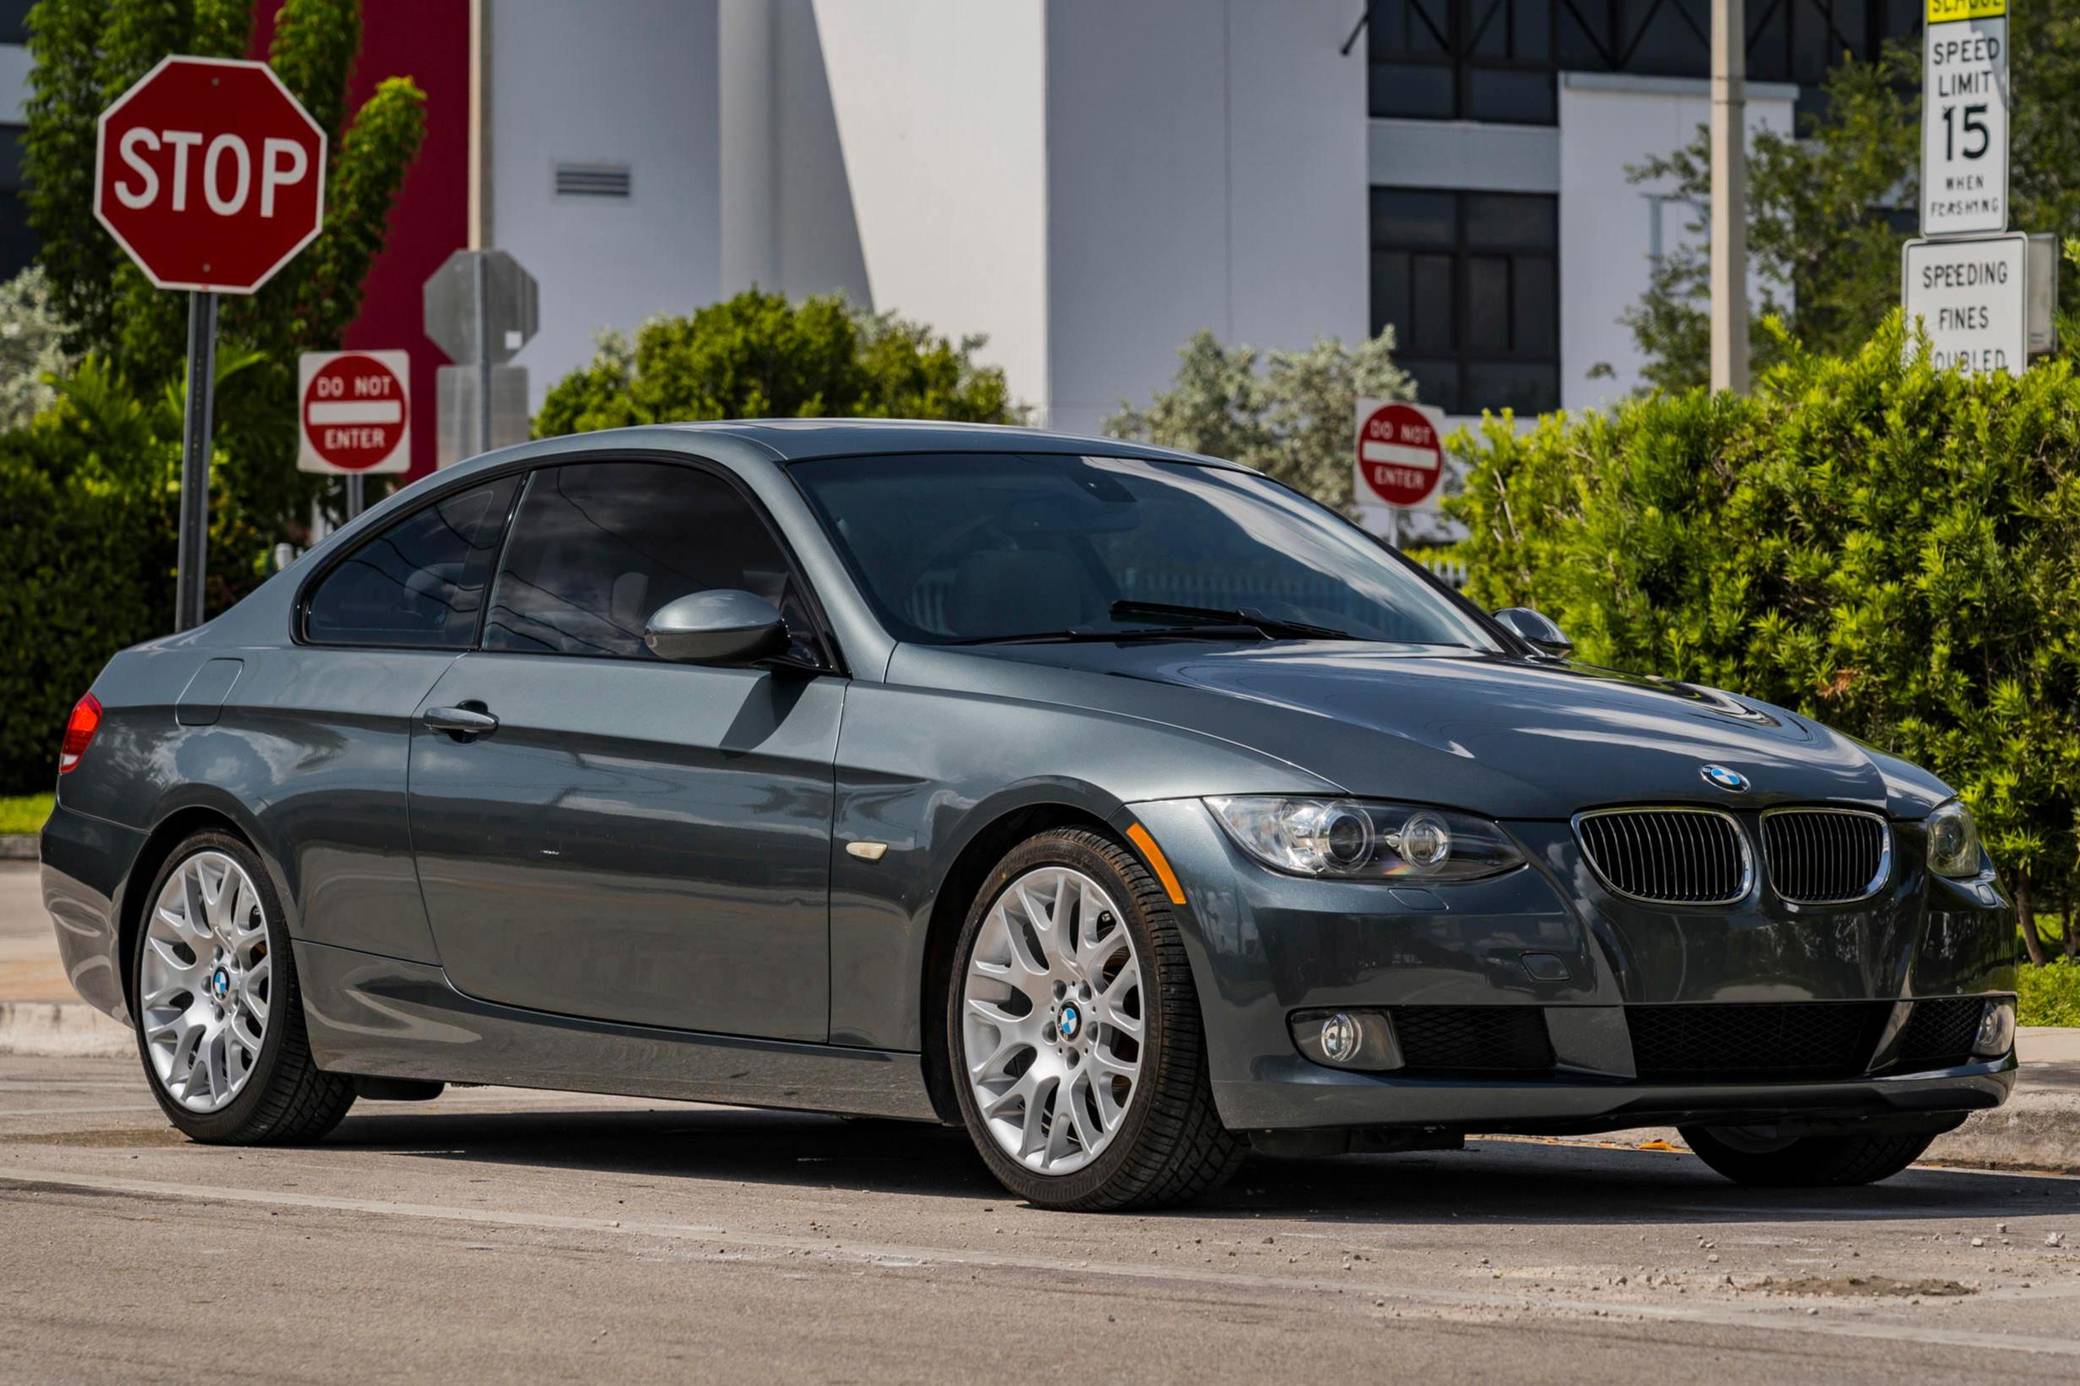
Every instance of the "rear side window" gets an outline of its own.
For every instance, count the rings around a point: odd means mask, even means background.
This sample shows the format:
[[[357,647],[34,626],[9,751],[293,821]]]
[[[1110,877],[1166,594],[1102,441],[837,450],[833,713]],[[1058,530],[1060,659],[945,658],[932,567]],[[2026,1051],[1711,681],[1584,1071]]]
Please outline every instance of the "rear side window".
[[[363,543],[321,579],[306,601],[305,639],[317,643],[463,650],[471,646],[500,538],[518,480],[509,477],[445,497],[417,510]]]
[[[493,594],[481,644],[485,650],[653,659],[642,638],[650,614],[683,595],[710,589],[745,589],[779,607],[795,639],[795,656],[820,663],[814,627],[788,560],[757,510],[725,480],[699,469],[669,464],[614,461],[547,468],[533,474],[518,510]]]

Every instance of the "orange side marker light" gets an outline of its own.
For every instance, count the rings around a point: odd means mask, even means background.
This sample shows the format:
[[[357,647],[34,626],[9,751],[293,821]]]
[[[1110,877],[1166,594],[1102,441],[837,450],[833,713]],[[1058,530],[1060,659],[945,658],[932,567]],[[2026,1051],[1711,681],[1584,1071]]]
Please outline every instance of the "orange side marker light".
[[[1127,828],[1127,836],[1144,855],[1171,903],[1182,906],[1187,902],[1178,879],[1165,856],[1150,833],[1136,822]]]

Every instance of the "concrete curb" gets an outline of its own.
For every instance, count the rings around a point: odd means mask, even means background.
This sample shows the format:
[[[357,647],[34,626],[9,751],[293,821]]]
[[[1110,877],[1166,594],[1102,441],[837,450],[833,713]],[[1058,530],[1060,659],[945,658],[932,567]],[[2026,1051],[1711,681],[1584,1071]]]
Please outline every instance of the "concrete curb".
[[[0,1002],[0,1055],[51,1057],[112,1057],[134,1053],[135,1041],[129,1028],[84,1003]]]
[[[1988,1168],[2080,1173],[2080,1094],[2051,1090],[2031,1091],[2025,1081],[2002,1108],[1974,1114],[1960,1128],[1937,1139],[1925,1158],[1932,1163]]]
[[[32,834],[0,834],[0,861],[37,861],[40,857],[37,836]]]

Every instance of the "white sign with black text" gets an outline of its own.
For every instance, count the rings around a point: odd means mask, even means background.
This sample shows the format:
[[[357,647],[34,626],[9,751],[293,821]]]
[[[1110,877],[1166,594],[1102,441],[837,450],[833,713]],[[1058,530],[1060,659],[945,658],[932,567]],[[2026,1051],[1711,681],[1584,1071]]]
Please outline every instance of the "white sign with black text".
[[[1971,373],[2003,371],[2020,376],[2027,365],[2029,340],[2029,237],[2020,233],[1964,240],[1909,240],[1902,251],[1902,300],[1910,331],[1918,318],[1932,344],[1934,365],[1939,369],[1961,368]]]
[[[2009,226],[2010,72],[2008,0],[1927,0],[1924,52],[1924,95],[1920,227],[1923,236],[1933,237],[2004,232]]]

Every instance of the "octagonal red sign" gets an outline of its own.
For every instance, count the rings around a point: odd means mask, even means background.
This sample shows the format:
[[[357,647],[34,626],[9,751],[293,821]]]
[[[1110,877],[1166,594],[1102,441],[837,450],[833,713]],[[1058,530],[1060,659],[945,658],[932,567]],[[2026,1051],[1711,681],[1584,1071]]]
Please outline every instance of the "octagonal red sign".
[[[94,211],[96,216],[157,287],[243,294],[256,291],[322,229],[327,136],[265,63],[174,55],[164,59],[100,114],[97,129]]]

